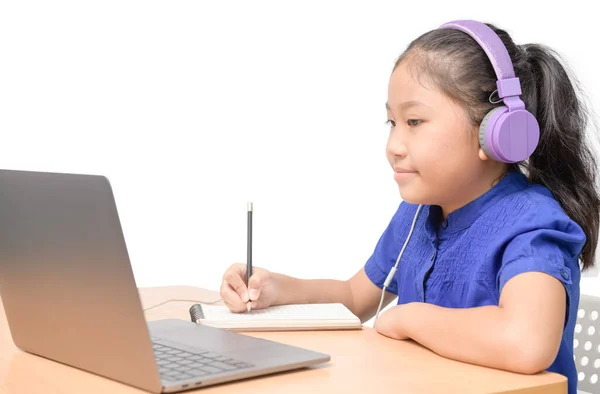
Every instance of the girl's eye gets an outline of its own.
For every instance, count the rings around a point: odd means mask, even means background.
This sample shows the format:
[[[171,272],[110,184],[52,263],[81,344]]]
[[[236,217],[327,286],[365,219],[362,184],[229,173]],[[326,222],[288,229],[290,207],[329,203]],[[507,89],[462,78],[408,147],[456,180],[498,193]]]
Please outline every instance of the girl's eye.
[[[413,127],[414,127],[418,126],[421,122],[421,120],[413,119],[409,119],[407,122],[408,126]]]
[[[390,127],[395,127],[396,125],[395,121],[391,120],[388,119],[385,124],[392,126]]]

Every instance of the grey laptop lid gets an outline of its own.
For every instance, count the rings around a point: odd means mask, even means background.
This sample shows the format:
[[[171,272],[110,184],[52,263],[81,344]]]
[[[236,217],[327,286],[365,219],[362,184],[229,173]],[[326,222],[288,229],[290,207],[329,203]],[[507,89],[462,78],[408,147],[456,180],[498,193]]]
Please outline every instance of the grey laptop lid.
[[[0,290],[13,340],[18,347],[26,351],[153,392],[160,392],[161,385],[148,332],[109,182],[102,176],[0,170]]]

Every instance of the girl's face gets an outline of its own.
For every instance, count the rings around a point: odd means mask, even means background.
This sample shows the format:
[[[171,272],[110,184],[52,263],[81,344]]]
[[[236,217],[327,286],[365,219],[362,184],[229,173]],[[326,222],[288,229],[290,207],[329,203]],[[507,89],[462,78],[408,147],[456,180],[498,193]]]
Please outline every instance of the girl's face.
[[[439,90],[423,86],[411,72],[407,61],[403,61],[393,72],[390,78],[388,90],[387,114],[390,125],[390,132],[386,148],[387,158],[394,171],[394,178],[398,184],[401,196],[404,201],[417,204],[441,205],[445,215],[464,205],[490,189],[494,176],[501,175],[498,171],[498,163],[489,160],[478,145],[478,128],[471,124],[464,109]]]

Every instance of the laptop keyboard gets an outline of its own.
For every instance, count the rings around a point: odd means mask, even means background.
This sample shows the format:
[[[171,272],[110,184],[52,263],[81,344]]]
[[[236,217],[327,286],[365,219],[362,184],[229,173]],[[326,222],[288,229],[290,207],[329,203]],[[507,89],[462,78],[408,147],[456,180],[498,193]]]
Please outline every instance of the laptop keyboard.
[[[197,351],[193,353],[154,342],[153,347],[161,377],[168,380],[181,380],[202,377],[228,371],[233,371],[254,366],[248,363],[239,361],[213,352],[205,351]]]

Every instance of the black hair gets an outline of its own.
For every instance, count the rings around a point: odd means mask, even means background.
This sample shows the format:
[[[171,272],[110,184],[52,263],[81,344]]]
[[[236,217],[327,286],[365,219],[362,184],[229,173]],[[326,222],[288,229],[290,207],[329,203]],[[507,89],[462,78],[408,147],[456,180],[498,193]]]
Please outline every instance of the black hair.
[[[600,199],[597,184],[597,161],[585,137],[586,128],[596,129],[586,106],[578,82],[563,63],[561,57],[553,49],[541,44],[516,45],[508,33],[492,24],[486,23],[502,40],[512,61],[516,76],[520,79],[522,92],[521,98],[529,111],[537,118],[540,128],[540,139],[537,148],[529,159],[509,166],[525,173],[531,183],[541,184],[551,191],[567,215],[573,219],[583,230],[586,236],[586,241],[580,256],[581,264],[584,270],[594,265],[600,217]],[[496,74],[485,52],[473,38],[464,32],[453,29],[435,29],[424,34],[411,42],[395,63],[394,70],[404,59],[410,59],[410,65],[417,68],[419,74],[465,108],[469,118],[474,126],[479,125],[487,112],[503,103],[491,104],[490,97],[496,89]]]

